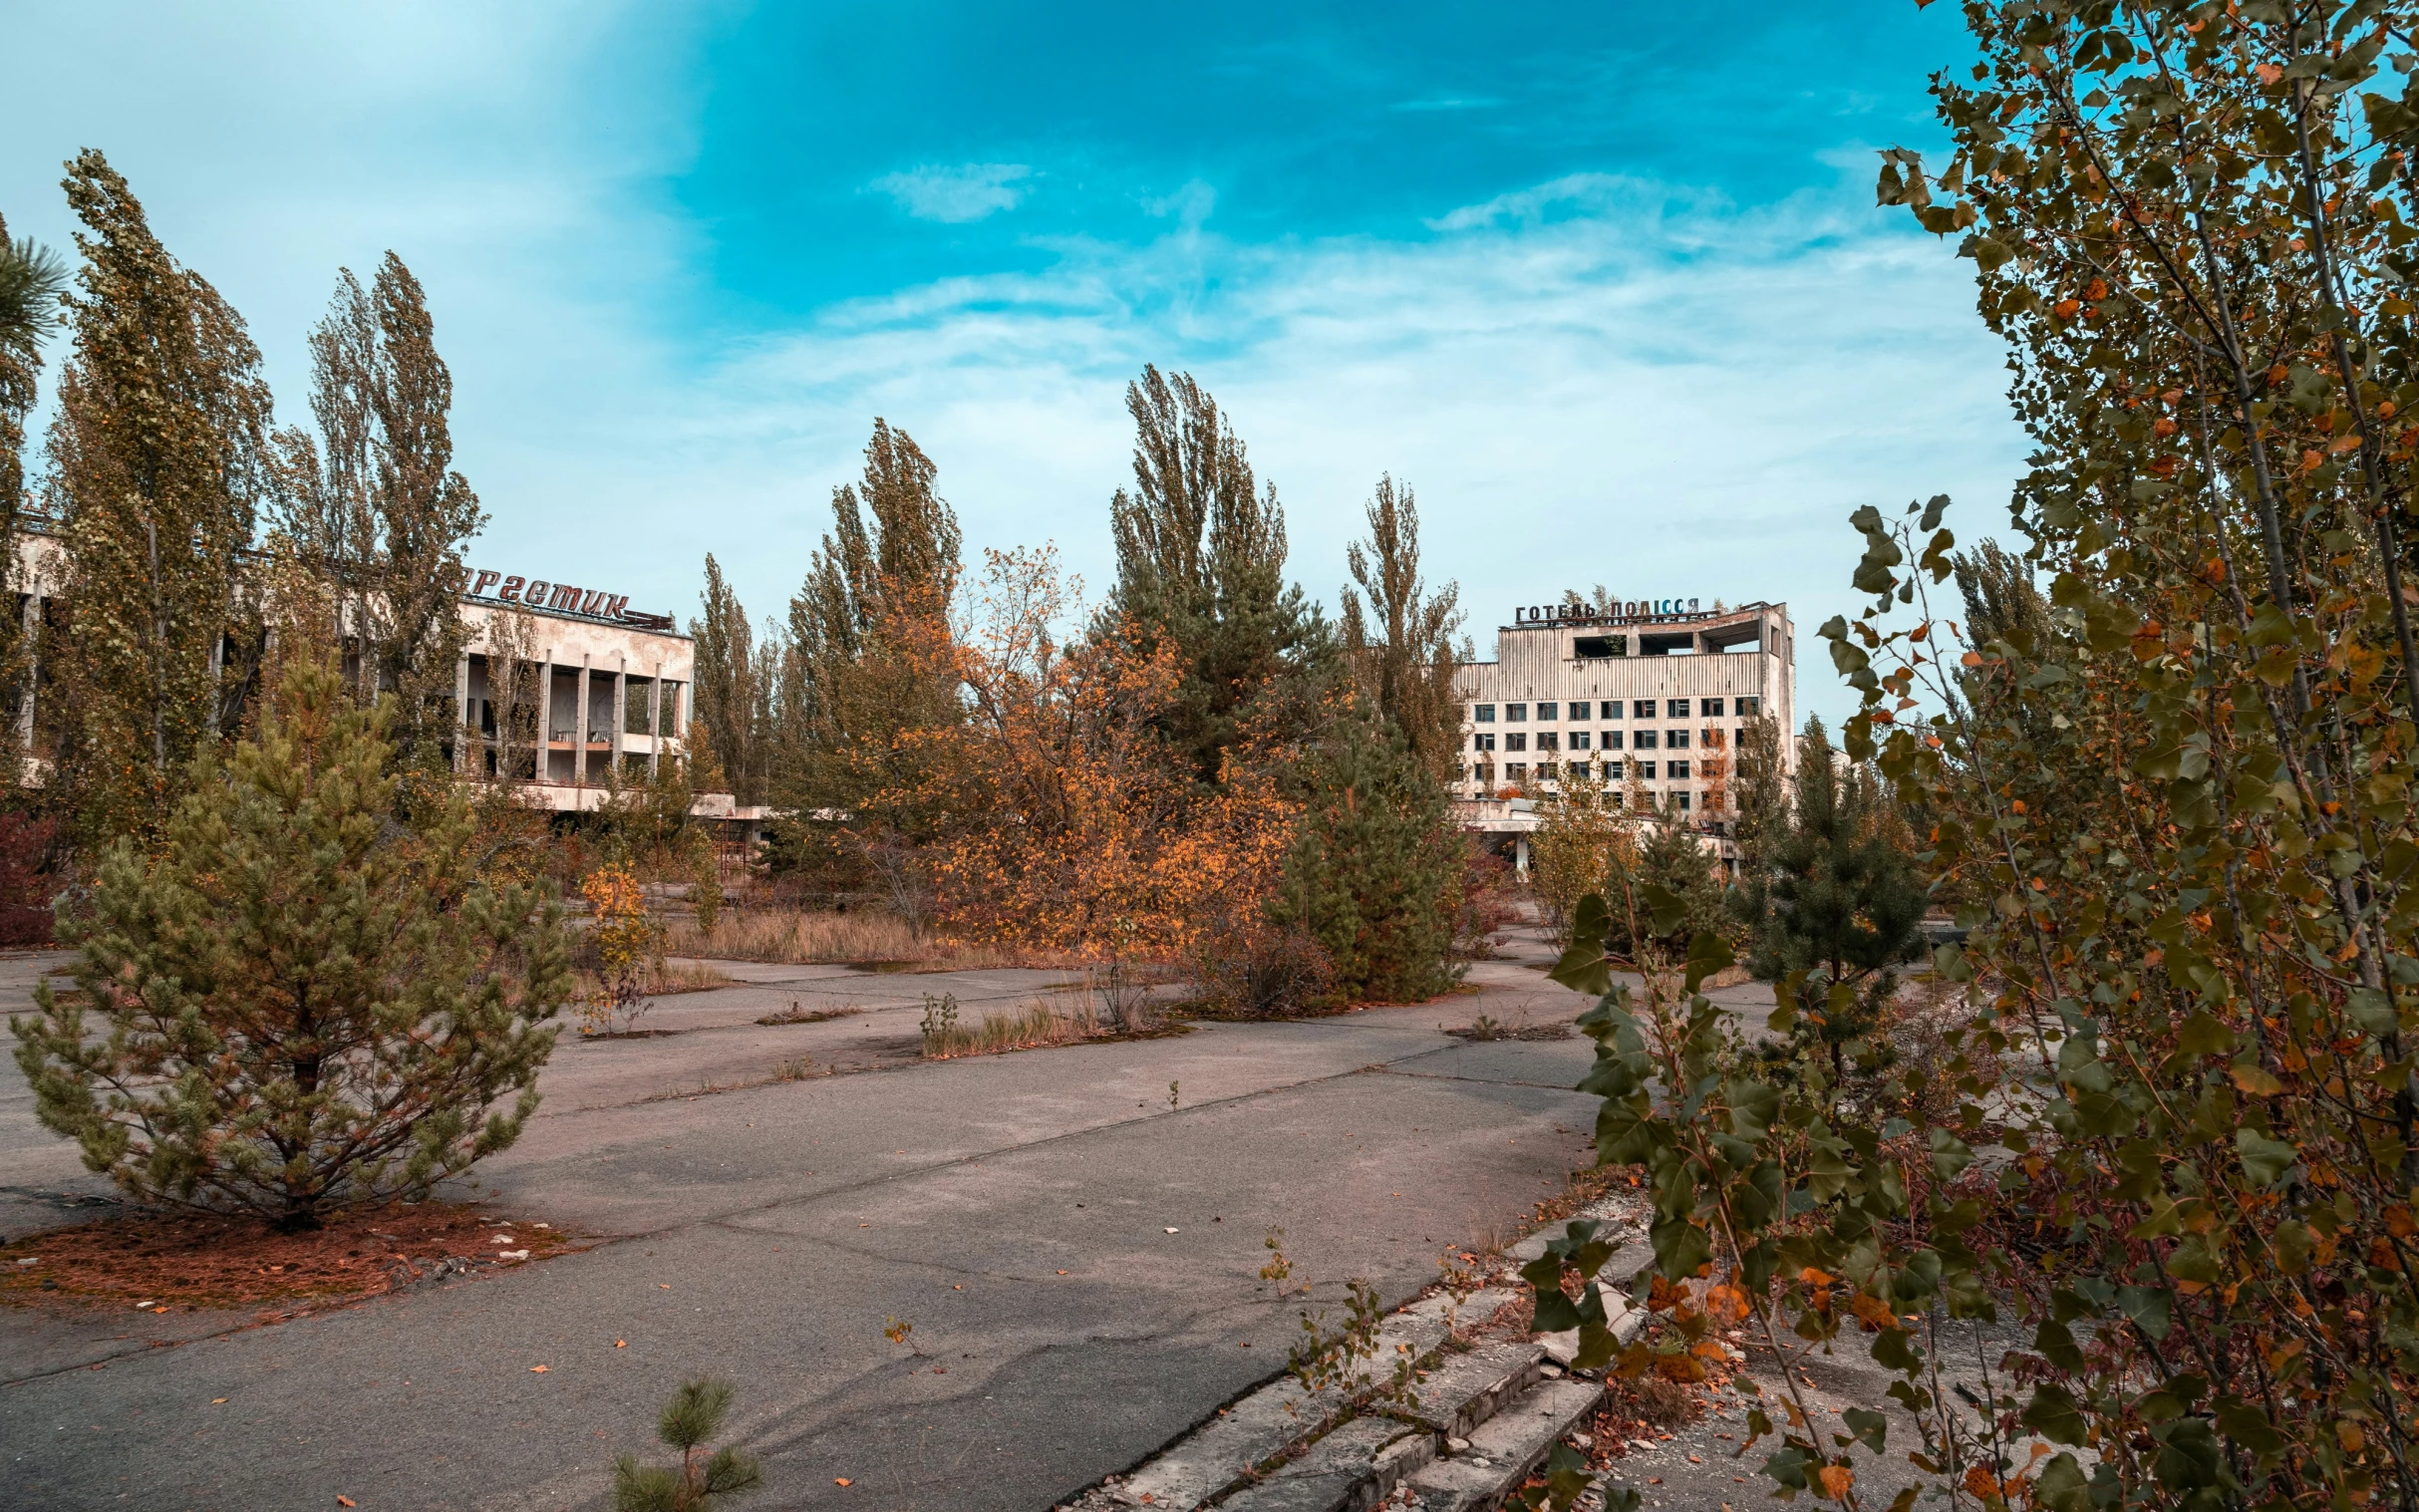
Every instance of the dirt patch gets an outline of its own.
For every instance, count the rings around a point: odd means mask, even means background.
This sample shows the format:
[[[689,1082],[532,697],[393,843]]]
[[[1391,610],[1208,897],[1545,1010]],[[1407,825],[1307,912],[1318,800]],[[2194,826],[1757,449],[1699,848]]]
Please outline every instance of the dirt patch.
[[[555,1227],[504,1219],[473,1204],[425,1202],[343,1214],[318,1231],[284,1235],[258,1219],[184,1214],[150,1214],[108,1219],[29,1235],[0,1246],[0,1304],[138,1308],[151,1313],[371,1297],[444,1277],[510,1270],[574,1247],[575,1237]]]
[[[800,1004],[794,1001],[789,1008],[755,1020],[756,1025],[772,1027],[821,1023],[861,1014],[866,1010],[856,1006],[812,1011],[805,1011]]]

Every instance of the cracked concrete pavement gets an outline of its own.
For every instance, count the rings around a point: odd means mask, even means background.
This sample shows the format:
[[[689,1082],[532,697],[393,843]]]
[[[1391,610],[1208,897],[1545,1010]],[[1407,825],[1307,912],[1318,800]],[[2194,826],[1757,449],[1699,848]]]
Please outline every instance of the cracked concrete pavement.
[[[601,1504],[613,1454],[651,1448],[654,1412],[680,1377],[710,1370],[738,1383],[732,1429],[767,1463],[766,1507],[1041,1508],[1141,1457],[1282,1365],[1300,1311],[1260,1283],[1264,1234],[1277,1226],[1316,1306],[1335,1307],[1348,1277],[1369,1278],[1391,1302],[1431,1279],[1443,1248],[1510,1232],[1587,1157],[1594,1102],[1572,1090],[1592,1052],[1586,1040],[1465,1043],[1441,1032],[1486,1014],[1505,1024],[1571,1019],[1584,1002],[1544,980],[1533,942],[1472,970],[1468,990],[1432,1003],[1288,1024],[1211,1024],[1159,1039],[924,1063],[915,1055],[924,992],[955,994],[965,1023],[1047,993],[1057,974],[1000,970],[923,975],[723,963],[745,985],[661,1000],[643,1023],[672,1037],[563,1044],[541,1081],[547,1100],[517,1146],[472,1174],[501,1213],[573,1228],[589,1248],[508,1273],[255,1327],[249,1314],[120,1315],[0,1308],[0,1457],[14,1507],[285,1508],[290,1507],[587,1507]],[[30,1094],[12,1065],[0,1074],[0,1231],[12,1235],[106,1211],[107,1189],[31,1117]],[[0,1012],[23,1007],[48,957],[0,960]],[[791,1007],[863,1011],[809,1026],[754,1023]],[[915,1325],[907,1348],[882,1337],[892,1318]]]

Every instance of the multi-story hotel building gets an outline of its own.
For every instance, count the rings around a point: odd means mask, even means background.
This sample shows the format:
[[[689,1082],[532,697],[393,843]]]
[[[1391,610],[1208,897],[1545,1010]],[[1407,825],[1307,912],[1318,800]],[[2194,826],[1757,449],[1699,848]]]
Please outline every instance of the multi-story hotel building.
[[[1702,612],[1694,599],[1624,602],[1615,613],[1597,614],[1560,605],[1516,609],[1515,622],[1497,629],[1495,660],[1462,664],[1455,679],[1463,718],[1457,796],[1474,803],[1552,793],[1577,782],[1643,788],[1657,811],[1716,828],[1722,821],[1742,724],[1762,715],[1777,721],[1784,766],[1795,765],[1794,630],[1785,605],[1760,603]]]
[[[540,579],[473,568],[462,604],[467,640],[454,679],[466,735],[455,753],[456,765],[468,773],[494,778],[499,752],[511,750],[528,801],[559,812],[596,808],[617,776],[622,783],[642,780],[666,759],[679,759],[690,725],[695,645],[674,629],[672,616],[628,611],[626,597]],[[68,578],[65,546],[40,517],[23,518],[15,543],[15,578],[22,621],[29,628],[58,618],[51,610]],[[508,724],[499,729],[502,677],[489,678],[508,654],[525,668],[517,740]],[[38,722],[46,717],[39,668],[18,708],[20,744],[34,747]],[[729,794],[700,794],[697,812],[728,821],[761,817],[760,811],[736,809]]]

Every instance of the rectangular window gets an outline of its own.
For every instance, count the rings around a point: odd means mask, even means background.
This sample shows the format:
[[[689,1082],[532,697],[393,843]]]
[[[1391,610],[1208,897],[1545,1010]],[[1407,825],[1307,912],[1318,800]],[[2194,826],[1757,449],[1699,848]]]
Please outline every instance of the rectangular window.
[[[1505,767],[1506,779],[1511,782],[1520,782],[1525,780],[1527,775],[1527,764],[1523,762],[1508,762]]]
[[[1505,707],[1505,717],[1507,722],[1516,723],[1526,723],[1528,716],[1526,704],[1510,704]]]
[[[1557,703],[1549,702],[1537,705],[1536,719],[1541,722],[1552,722],[1558,720]]]
[[[1652,780],[1657,776],[1657,763],[1653,761],[1642,761],[1636,763],[1637,773],[1641,778]]]
[[[1724,712],[1724,700],[1719,698],[1708,698],[1700,701],[1699,715],[1706,717],[1721,717]]]
[[[1569,705],[1568,718],[1574,722],[1585,722],[1592,718],[1590,701],[1576,701]]]
[[[1479,733],[1473,738],[1476,744],[1475,749],[1483,753],[1493,753],[1497,748],[1497,736],[1492,733]]]
[[[1601,718],[1608,721],[1623,719],[1625,705],[1620,700],[1604,701],[1599,707]]]
[[[1668,794],[1672,810],[1678,812],[1687,812],[1690,807],[1690,794],[1685,791],[1675,791]]]
[[[1554,779],[1557,775],[1557,763],[1550,761],[1538,762],[1537,775],[1542,780]]]
[[[1570,749],[1575,752],[1590,750],[1591,738],[1590,733],[1586,731],[1575,731],[1570,734]]]
[[[1537,734],[1537,749],[1541,752],[1555,751],[1559,749],[1559,733],[1551,731],[1544,731]]]
[[[1719,728],[1707,727],[1700,731],[1701,742],[1705,749],[1718,751],[1726,748],[1728,743],[1726,733]]]
[[[1656,701],[1651,699],[1633,701],[1632,718],[1640,720],[1654,719],[1656,712]]]
[[[1690,712],[1689,700],[1683,699],[1671,699],[1666,701],[1666,718],[1686,719]]]
[[[1690,776],[1690,763],[1686,760],[1671,760],[1666,763],[1666,775],[1673,780],[1684,780]]]
[[[1601,749],[1607,751],[1618,751],[1624,749],[1623,732],[1618,730],[1601,731]]]
[[[1575,658],[1585,660],[1605,659],[1626,656],[1628,652],[1628,636],[1584,636],[1574,639],[1573,650]]]
[[[1473,705],[1472,712],[1473,723],[1483,724],[1494,723],[1496,718],[1496,706],[1492,704]]]
[[[1518,732],[1506,734],[1504,750],[1512,752],[1519,752],[1526,751],[1528,738],[1526,733]]]
[[[1741,696],[1736,701],[1736,714],[1742,718],[1754,718],[1760,716],[1760,705],[1761,701],[1759,696]]]
[[[1658,733],[1652,730],[1641,730],[1634,733],[1634,749],[1641,751],[1655,750],[1658,746]]]
[[[1624,779],[1624,771],[1625,763],[1620,760],[1608,760],[1604,763],[1605,769],[1605,777],[1607,781],[1620,781]]]
[[[1495,777],[1495,768],[1492,763],[1482,763],[1477,768],[1477,782],[1483,787],[1492,787]]]
[[[1671,750],[1684,750],[1690,748],[1690,739],[1689,732],[1683,729],[1665,731],[1665,748]]]
[[[1566,768],[1570,777],[1575,780],[1586,780],[1590,778],[1592,773],[1591,763],[1584,761],[1574,761],[1567,764]]]

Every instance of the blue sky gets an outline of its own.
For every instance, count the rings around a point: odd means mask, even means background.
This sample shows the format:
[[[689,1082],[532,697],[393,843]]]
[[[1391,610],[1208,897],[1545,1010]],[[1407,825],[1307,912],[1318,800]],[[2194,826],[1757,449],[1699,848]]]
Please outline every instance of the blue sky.
[[[1220,398],[1289,506],[1295,576],[1332,606],[1370,483],[1388,469],[1418,490],[1432,576],[1460,581],[1482,653],[1511,608],[1602,581],[1627,597],[1787,598],[1804,630],[1850,602],[1851,509],[1949,490],[1969,536],[1998,522],[2018,452],[1997,351],[1971,315],[1968,266],[1871,203],[1874,147],[1935,143],[1924,80],[1966,55],[1952,8],[1883,0],[1834,6],[1136,6],[442,4],[178,6],[16,0],[0,27],[28,71],[0,154],[0,207],[15,232],[67,242],[58,163],[97,145],[128,174],[166,242],[247,314],[288,420],[306,414],[304,335],[343,264],[365,270],[393,246],[427,282],[456,386],[457,458],[494,518],[474,560],[631,593],[633,606],[691,612],[703,554],[716,552],[755,611],[780,610],[877,414],[912,432],[936,460],[972,547],[1054,541],[1097,591],[1109,577],[1105,500],[1128,473],[1121,386],[1147,361],[1195,372]],[[1836,713],[1827,667],[1799,668],[1809,705]]]

